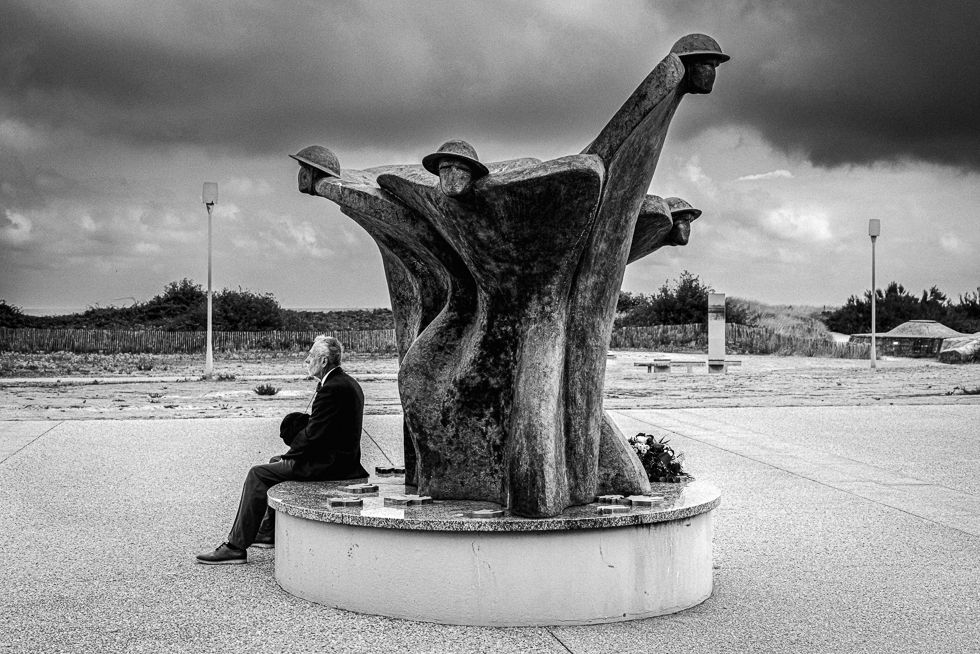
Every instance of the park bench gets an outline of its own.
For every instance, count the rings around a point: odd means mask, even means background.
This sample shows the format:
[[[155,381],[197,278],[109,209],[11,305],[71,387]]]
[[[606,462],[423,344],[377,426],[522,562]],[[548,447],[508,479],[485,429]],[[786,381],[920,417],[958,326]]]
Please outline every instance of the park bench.
[[[685,367],[688,373],[692,373],[695,366],[701,367],[706,363],[704,361],[690,360],[672,360],[670,363],[672,367]]]
[[[646,367],[648,373],[655,371],[658,373],[669,373],[672,367],[685,367],[688,373],[692,373],[694,366],[704,366],[705,361],[686,360],[654,359],[656,360],[644,362],[635,362],[633,366],[640,367]]]
[[[645,362],[635,362],[633,366],[640,367],[646,367],[648,374],[654,370],[658,373],[669,373],[671,363],[669,359],[654,359],[656,360]]]
[[[648,373],[654,372],[661,373],[669,373],[672,367],[685,367],[688,373],[692,373],[694,368],[705,365],[705,361],[687,360],[654,359],[656,360],[641,362],[635,362],[633,366],[640,367],[645,367]],[[733,366],[739,366],[743,363],[739,360],[732,360],[722,359],[707,361],[708,371],[714,373],[727,373],[727,368]]]
[[[731,366],[739,366],[743,363],[739,360],[716,359],[716,360],[708,360],[708,368],[709,372],[719,373],[727,373],[727,368]]]

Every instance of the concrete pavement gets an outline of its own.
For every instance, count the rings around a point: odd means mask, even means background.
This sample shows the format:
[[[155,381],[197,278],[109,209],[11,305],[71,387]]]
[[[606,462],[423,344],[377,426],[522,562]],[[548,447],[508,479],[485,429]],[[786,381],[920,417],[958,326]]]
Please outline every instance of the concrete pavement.
[[[6,509],[0,513],[1,565],[0,652],[299,652],[971,652],[980,640],[980,547],[976,503],[980,488],[979,405],[657,410],[617,410],[614,416],[627,435],[642,431],[666,435],[676,449],[685,451],[690,472],[722,489],[724,503],[715,513],[715,593],[705,604],[673,616],[599,626],[499,629],[421,624],[344,612],[311,604],[280,591],[273,578],[274,551],[252,550],[248,566],[208,567],[193,564],[194,553],[216,546],[226,535],[247,467],[282,451],[275,419],[27,421],[0,422],[0,487]],[[366,467],[401,462],[400,416],[366,416],[363,444]]]

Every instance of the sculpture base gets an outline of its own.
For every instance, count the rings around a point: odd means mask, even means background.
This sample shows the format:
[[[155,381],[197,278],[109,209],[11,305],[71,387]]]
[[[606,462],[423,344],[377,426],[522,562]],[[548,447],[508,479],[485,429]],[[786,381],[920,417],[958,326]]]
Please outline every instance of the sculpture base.
[[[655,494],[665,496],[665,504],[609,516],[597,516],[598,505],[571,508],[558,518],[532,520],[515,517],[480,519],[464,517],[467,511],[495,506],[484,502],[439,502],[417,508],[397,509],[384,507],[380,495],[368,500],[363,508],[328,508],[326,499],[340,486],[332,483],[300,484],[293,482],[272,488],[269,502],[277,511],[275,575],[280,586],[289,593],[320,604],[352,611],[420,621],[482,626],[529,626],[587,624],[637,619],[676,612],[697,605],[709,597],[712,589],[712,510],[721,501],[718,492],[705,484],[655,484]],[[381,488],[381,496],[405,487]]]

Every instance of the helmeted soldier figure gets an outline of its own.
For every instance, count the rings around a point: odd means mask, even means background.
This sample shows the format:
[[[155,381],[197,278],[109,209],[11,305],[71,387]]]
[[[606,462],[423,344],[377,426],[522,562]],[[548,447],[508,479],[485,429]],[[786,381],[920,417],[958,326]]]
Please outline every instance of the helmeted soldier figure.
[[[324,178],[334,178],[339,182],[341,173],[339,161],[335,154],[327,148],[319,145],[310,145],[294,155],[288,155],[302,164],[298,176],[298,185],[300,192],[315,195],[316,183]]]
[[[443,144],[438,151],[425,156],[422,161],[423,167],[431,173],[439,176],[441,189],[448,197],[459,198],[467,195],[471,191],[473,182],[489,173],[487,167],[479,161],[476,151],[469,143],[458,139],[453,139]]]
[[[706,94],[711,92],[715,78],[715,68],[731,58],[722,52],[719,44],[710,36],[695,33],[685,36],[678,40],[671,49],[671,53],[679,56],[685,67],[685,75],[682,85],[686,93],[697,94]]]
[[[701,215],[702,211],[694,208],[686,201],[677,197],[670,197],[665,199],[669,207],[673,221],[673,226],[667,238],[667,244],[673,246],[682,246],[688,243],[690,235],[690,223],[697,219]]]

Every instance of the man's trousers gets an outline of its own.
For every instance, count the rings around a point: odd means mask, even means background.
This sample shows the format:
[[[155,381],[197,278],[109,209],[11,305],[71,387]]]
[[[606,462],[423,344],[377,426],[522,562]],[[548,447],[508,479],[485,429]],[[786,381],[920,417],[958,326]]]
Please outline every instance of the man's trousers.
[[[293,471],[294,462],[290,460],[283,460],[279,457],[274,457],[270,463],[252,466],[245,480],[237,516],[227,539],[229,544],[239,549],[247,549],[256,539],[257,534],[261,531],[264,536],[274,537],[275,511],[267,506],[267,490],[277,484],[285,481],[299,480]]]

